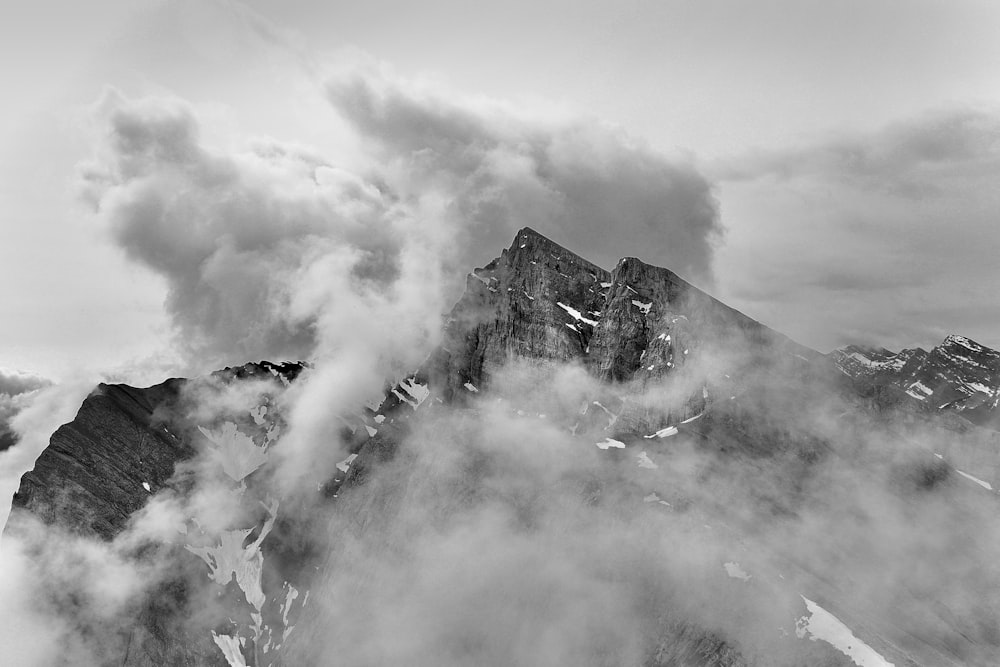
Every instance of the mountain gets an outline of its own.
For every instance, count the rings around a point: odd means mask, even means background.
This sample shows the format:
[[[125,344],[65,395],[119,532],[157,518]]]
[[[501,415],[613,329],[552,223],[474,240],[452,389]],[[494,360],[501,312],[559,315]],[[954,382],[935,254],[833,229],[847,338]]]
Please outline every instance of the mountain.
[[[124,530],[132,514],[142,507],[150,496],[172,481],[177,463],[192,458],[196,453],[191,444],[195,427],[184,415],[187,409],[182,394],[186,379],[172,379],[148,388],[101,384],[85,399],[73,421],[58,428],[32,469],[22,477],[20,486],[13,498],[12,507],[27,511],[45,522],[76,532],[108,540]],[[302,371],[302,364],[262,362],[224,370],[213,375],[213,379],[277,378],[291,381]]]
[[[709,340],[716,346],[749,344],[741,363],[753,364],[755,355],[778,351],[808,359],[816,354],[709,296],[666,269],[651,266],[633,258],[623,258],[610,273],[590,263],[528,228],[523,228],[499,258],[469,275],[466,292],[449,317],[442,359],[435,360],[446,381],[444,391],[452,396],[465,382],[488,384],[490,369],[504,365],[511,356],[562,361],[579,360],[599,379],[615,382],[636,381],[646,384],[682,371],[692,349]]]
[[[89,610],[78,602],[69,606],[55,597],[60,621],[74,623],[94,637],[100,651],[87,657],[102,664],[130,666],[191,665],[229,665],[208,632],[192,633],[183,620],[200,613],[200,601],[191,586],[193,557],[175,546],[117,543],[129,534],[136,518],[155,494],[165,491],[187,496],[196,482],[190,466],[205,454],[206,437],[198,427],[219,425],[197,419],[197,404],[206,394],[239,385],[257,386],[256,394],[277,393],[289,385],[306,367],[301,363],[274,364],[266,361],[222,370],[202,379],[172,379],[148,388],[101,384],[84,400],[73,421],[58,428],[13,497],[11,517],[3,532],[5,539],[22,541],[29,555],[44,563],[45,551],[96,540],[114,547],[100,547],[109,557],[183,563],[179,570],[161,577],[153,589],[126,609],[127,616],[96,620],[85,616]],[[255,434],[258,444],[264,444],[277,415],[265,420],[266,408],[237,420],[243,432]],[[223,466],[230,470],[241,465],[239,452],[221,451]],[[285,609],[260,609],[272,619],[281,617]],[[36,521],[49,526],[48,532],[39,537]],[[242,606],[229,604],[230,612]],[[74,596],[72,589],[59,594]]]
[[[318,471],[328,448],[339,454],[324,481],[289,490],[277,485],[291,404],[317,380],[308,364],[259,362],[145,388],[101,384],[23,477],[4,539],[18,539],[44,565],[54,545],[82,544],[157,574],[123,610],[97,621],[76,590],[48,593],[60,624],[82,629],[73,640],[93,651],[92,664],[136,665],[515,664],[544,665],[990,665],[1000,657],[996,604],[979,594],[997,582],[990,557],[1000,469],[1000,442],[979,396],[996,397],[997,353],[955,336],[931,352],[846,349],[823,356],[729,307],[668,270],[625,257],[609,272],[526,227],[495,260],[469,274],[464,295],[445,318],[442,342],[415,372],[392,382],[366,406],[340,412],[337,438],[309,452]]]
[[[924,410],[953,412],[976,424],[996,429],[1000,426],[1000,353],[963,336],[949,335],[942,343],[928,352],[920,348],[905,349],[897,353],[882,349],[872,349],[850,346],[834,351],[832,356],[838,368],[853,381],[858,393],[869,394],[894,389],[892,395],[899,401],[909,400]]]

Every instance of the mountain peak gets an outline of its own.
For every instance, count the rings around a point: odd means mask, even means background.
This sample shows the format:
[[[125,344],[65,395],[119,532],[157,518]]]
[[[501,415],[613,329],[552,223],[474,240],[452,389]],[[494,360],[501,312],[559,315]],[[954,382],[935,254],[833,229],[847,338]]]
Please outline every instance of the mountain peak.
[[[958,346],[963,347],[975,352],[996,352],[989,348],[967,337],[956,334],[948,334],[939,347]]]
[[[592,264],[546,236],[529,227],[522,227],[515,235],[507,252],[514,253],[521,251],[531,254],[537,252],[545,252],[560,256],[571,256],[577,260]]]

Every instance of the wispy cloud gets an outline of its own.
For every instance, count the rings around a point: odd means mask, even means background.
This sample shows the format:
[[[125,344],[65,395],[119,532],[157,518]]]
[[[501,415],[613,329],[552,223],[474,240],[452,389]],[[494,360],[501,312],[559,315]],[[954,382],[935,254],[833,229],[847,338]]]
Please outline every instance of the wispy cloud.
[[[572,238],[576,250],[607,266],[622,256],[635,255],[662,264],[704,284],[712,281],[712,252],[723,233],[711,184],[686,157],[662,155],[620,129],[592,118],[548,116],[492,100],[470,97],[430,84],[402,79],[379,63],[365,62],[358,66],[336,73],[325,86],[329,100],[352,124],[380,159],[392,166],[391,176],[409,181],[399,189],[411,192],[430,187],[445,191],[453,214],[463,220],[464,232],[481,244],[501,247],[517,228],[528,225],[556,238]]]
[[[1000,112],[989,109],[952,108],[907,119],[871,132],[845,133],[798,148],[756,151],[714,166],[709,172],[719,178],[730,228],[729,246],[720,250],[722,281],[732,299],[755,301],[754,311],[770,323],[822,348],[862,339],[891,346],[931,345],[947,332],[961,330],[997,345],[1000,339],[976,314],[993,302],[991,287],[995,282],[994,249],[1000,242],[995,213],[1000,209]],[[795,313],[815,312],[818,307],[824,314],[796,320]]]

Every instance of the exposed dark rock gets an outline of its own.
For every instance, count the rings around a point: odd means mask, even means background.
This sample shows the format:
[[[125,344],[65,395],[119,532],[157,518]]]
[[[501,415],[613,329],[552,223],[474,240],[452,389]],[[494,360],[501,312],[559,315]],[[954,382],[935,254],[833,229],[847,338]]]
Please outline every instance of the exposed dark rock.
[[[24,475],[13,501],[13,507],[27,510],[42,520],[82,534],[95,534],[109,540],[124,528],[131,514],[143,506],[150,495],[170,480],[176,462],[191,456],[194,450],[170,428],[177,428],[162,416],[170,412],[178,397],[181,380],[169,380],[159,385],[139,390],[125,385],[101,385],[85,400],[73,421],[58,428],[32,470]]]

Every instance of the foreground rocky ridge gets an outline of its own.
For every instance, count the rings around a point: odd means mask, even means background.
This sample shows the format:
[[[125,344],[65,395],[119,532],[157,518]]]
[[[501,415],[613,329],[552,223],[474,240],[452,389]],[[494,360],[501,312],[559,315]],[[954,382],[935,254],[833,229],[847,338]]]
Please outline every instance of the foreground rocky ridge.
[[[438,527],[461,521],[473,507],[511,504],[528,527],[545,516],[536,497],[565,502],[562,488],[532,490],[530,503],[498,486],[505,466],[502,455],[476,447],[477,433],[456,442],[459,462],[455,472],[430,468],[420,448],[423,431],[462,414],[478,420],[496,404],[528,432],[557,429],[595,458],[563,481],[586,518],[599,522],[621,510],[652,513],[663,529],[689,531],[704,525],[769,563],[747,574],[737,562],[711,565],[742,585],[771,587],[779,595],[808,590],[889,661],[910,665],[990,664],[999,644],[974,620],[939,608],[925,616],[881,621],[872,609],[854,601],[841,584],[863,558],[851,544],[829,544],[826,564],[764,539],[762,527],[801,519],[828,467],[840,465],[848,444],[873,438],[902,439],[911,432],[934,433],[935,450],[922,443],[879,454],[879,464],[854,470],[859,479],[918,504],[942,496],[960,504],[984,502],[973,478],[989,486],[1000,482],[994,436],[956,416],[974,408],[943,414],[907,410],[869,396],[894,382],[873,383],[850,363],[947,372],[961,351],[944,349],[935,362],[900,360],[854,350],[828,360],[714,299],[672,273],[628,257],[607,272],[526,227],[496,260],[469,275],[466,293],[448,316],[443,344],[416,373],[393,384],[366,409],[343,417],[342,442],[350,454],[316,495],[320,513],[338,526],[335,533],[366,544],[409,529],[408,508],[448,487],[447,503],[433,505]],[[221,542],[190,537],[175,556],[208,572],[225,591],[232,620],[194,637],[170,621],[199,599],[189,590],[175,590],[176,605],[147,604],[108,664],[317,665],[315,650],[330,629],[321,616],[304,615],[289,643],[288,609],[301,615],[311,578],[297,572],[319,567],[318,586],[341,568],[357,567],[341,543],[310,542],[304,520],[258,492],[268,475],[267,450],[282,418],[262,403],[228,423],[200,423],[185,398],[189,380],[172,380],[147,389],[103,385],[85,401],[75,421],[59,429],[14,498],[18,511],[77,533],[113,540],[128,528],[130,519],[158,490],[183,496],[189,485],[185,465],[216,440],[240,453],[223,465],[243,502],[258,509],[256,522],[226,533]],[[695,612],[672,610],[673,599],[653,597],[641,665],[853,664],[827,641],[800,641],[815,635],[805,615],[800,629],[788,618],[777,641],[782,660]],[[543,388],[560,369],[581,369],[581,405],[562,406],[537,388],[513,386],[507,369],[524,363]],[[262,363],[224,370],[215,376],[223,385],[268,380],[278,393],[303,370],[303,365]],[[260,564],[254,578],[219,566],[233,556]],[[750,491],[734,509],[734,498],[702,489],[730,483]],[[922,609],[920,582],[899,596],[907,608]],[[358,588],[378,577],[361,568]],[[992,363],[977,356],[973,368]]]

